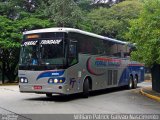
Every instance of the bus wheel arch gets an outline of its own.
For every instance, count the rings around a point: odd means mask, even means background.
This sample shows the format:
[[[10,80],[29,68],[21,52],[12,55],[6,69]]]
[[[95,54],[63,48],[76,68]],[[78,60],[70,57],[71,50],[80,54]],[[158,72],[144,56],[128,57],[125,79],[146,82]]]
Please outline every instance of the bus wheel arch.
[[[92,88],[92,81],[91,77],[87,76],[87,78],[86,76],[83,82],[83,96],[84,98],[88,98],[89,94],[89,90],[93,89]]]
[[[50,98],[53,97],[52,93],[46,93],[46,97]]]

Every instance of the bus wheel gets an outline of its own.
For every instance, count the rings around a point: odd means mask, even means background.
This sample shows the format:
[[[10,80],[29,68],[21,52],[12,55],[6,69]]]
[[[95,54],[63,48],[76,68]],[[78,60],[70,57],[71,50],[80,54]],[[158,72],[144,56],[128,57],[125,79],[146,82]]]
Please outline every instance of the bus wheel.
[[[83,86],[83,96],[84,98],[88,98],[89,94],[89,82],[87,77],[84,81]]]
[[[136,89],[137,87],[137,82],[138,80],[136,76],[134,79],[134,83],[133,88]]]
[[[131,76],[130,75],[129,80],[128,89],[132,89],[134,86],[133,77]]]
[[[49,97],[53,97],[52,94],[53,93],[46,93],[46,96]]]

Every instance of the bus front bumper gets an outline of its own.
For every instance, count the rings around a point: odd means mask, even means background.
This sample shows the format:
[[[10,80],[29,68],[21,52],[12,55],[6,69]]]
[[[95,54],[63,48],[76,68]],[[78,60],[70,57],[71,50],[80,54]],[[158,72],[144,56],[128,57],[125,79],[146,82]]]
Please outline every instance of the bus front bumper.
[[[43,94],[47,93],[62,94],[70,94],[70,90],[68,86],[68,85],[65,84],[61,85],[51,85],[53,84],[49,85],[29,85],[19,84],[19,88],[20,92],[27,93],[39,93]]]

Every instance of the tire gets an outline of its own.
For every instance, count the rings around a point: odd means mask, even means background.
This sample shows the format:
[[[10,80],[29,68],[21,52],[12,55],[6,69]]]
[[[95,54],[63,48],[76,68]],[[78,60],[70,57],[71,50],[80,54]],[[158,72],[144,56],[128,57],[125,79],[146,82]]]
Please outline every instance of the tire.
[[[46,93],[46,96],[50,98],[53,97],[52,93]]]
[[[85,79],[83,85],[83,98],[88,98],[89,94],[89,83],[88,79]]]
[[[134,79],[134,82],[133,89],[136,89],[137,87],[137,82],[138,80],[136,76]]]
[[[130,76],[129,79],[128,89],[133,89],[134,85],[133,78],[134,77]]]

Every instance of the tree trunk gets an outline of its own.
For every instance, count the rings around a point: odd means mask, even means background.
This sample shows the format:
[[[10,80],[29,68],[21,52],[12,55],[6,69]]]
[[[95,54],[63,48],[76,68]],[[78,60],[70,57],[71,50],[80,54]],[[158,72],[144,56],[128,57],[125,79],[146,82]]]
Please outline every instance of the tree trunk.
[[[14,74],[14,71],[9,71],[4,74],[7,76],[7,77],[9,81],[7,82],[11,83],[14,82],[18,74]]]
[[[5,80],[5,63],[6,62],[2,61],[2,84],[4,84]]]
[[[160,92],[160,64],[154,64],[151,69],[152,81],[152,90],[157,91],[155,92]]]

